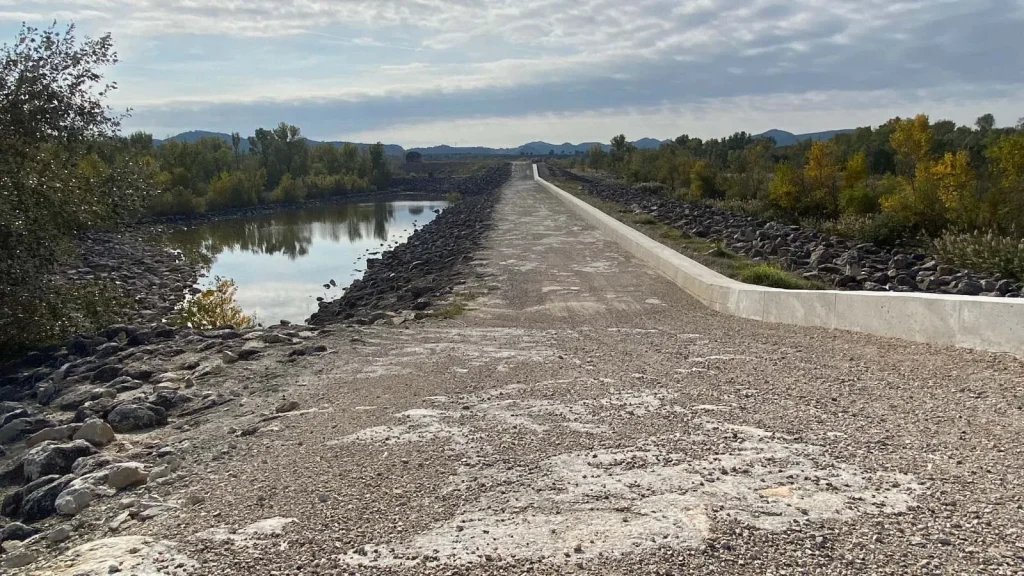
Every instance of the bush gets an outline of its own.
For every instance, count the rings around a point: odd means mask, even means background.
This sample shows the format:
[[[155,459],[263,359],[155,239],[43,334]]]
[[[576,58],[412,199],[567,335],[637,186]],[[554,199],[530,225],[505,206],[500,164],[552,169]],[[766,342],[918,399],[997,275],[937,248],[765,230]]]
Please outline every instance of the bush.
[[[306,199],[306,188],[301,182],[296,180],[289,174],[285,174],[272,194],[272,200],[276,202],[294,203],[301,202]]]
[[[193,196],[191,192],[182,188],[175,188],[170,191],[160,193],[153,199],[148,208],[147,212],[151,215],[156,216],[189,215],[197,214],[203,212],[205,208],[204,199]]]
[[[451,205],[457,204],[457,203],[461,202],[462,198],[461,194],[457,192],[449,192],[446,196],[446,201]]]
[[[935,252],[941,259],[954,265],[973,270],[984,270],[1017,280],[1024,280],[1024,240],[998,236],[992,233],[982,234],[977,232],[970,234],[947,231],[943,236],[934,241]]]
[[[177,309],[176,322],[181,325],[202,329],[208,329],[230,324],[237,328],[253,327],[256,323],[255,315],[246,315],[239,305],[234,301],[237,288],[233,280],[227,278],[215,277],[215,287],[185,300]]]
[[[824,233],[865,242],[869,242],[884,247],[894,247],[905,243],[914,238],[913,229],[898,217],[888,213],[867,215],[851,214],[843,214],[839,219],[819,224],[817,227]]]
[[[737,271],[736,279],[741,282],[770,287],[785,289],[817,289],[821,287],[812,281],[796,277],[770,264],[760,264],[745,268]]]
[[[205,200],[207,208],[211,210],[222,210],[232,208],[237,208],[257,205],[259,198],[259,194],[263,187],[265,179],[262,170],[255,173],[243,172],[222,172],[211,180]]]
[[[853,214],[858,215],[879,213],[880,207],[879,196],[876,190],[868,184],[863,182],[851,188],[840,190],[840,207],[843,214]]]

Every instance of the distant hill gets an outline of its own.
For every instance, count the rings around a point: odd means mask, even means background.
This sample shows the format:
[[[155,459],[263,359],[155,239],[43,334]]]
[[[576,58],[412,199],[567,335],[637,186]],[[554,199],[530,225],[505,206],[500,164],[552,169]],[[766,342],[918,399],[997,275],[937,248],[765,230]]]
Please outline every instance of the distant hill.
[[[221,139],[230,145],[232,141],[231,134],[198,130],[194,130],[175,135],[163,140],[154,139],[154,144],[158,145],[170,140],[192,143],[204,137],[215,137]],[[391,156],[404,156],[405,151],[401,146],[392,144],[385,144],[385,154]],[[241,152],[246,152],[250,149],[247,138],[243,135],[239,148]],[[364,143],[354,143],[360,150],[364,150],[370,146],[370,144]],[[346,142],[337,141],[325,142],[339,147],[343,146]],[[318,141],[308,140],[311,145],[323,143]]]
[[[574,155],[587,153],[596,143],[606,151],[611,149],[609,144],[593,142],[555,144],[542,141],[534,141],[512,148],[496,148],[476,146],[466,146],[462,147],[445,145],[411,148],[407,151],[417,151],[426,156],[482,156],[499,155],[516,156],[525,155],[530,156],[547,155],[552,152],[556,155]],[[803,140],[827,140],[838,134],[851,133],[852,129],[833,130],[806,134],[794,134],[783,130],[773,129],[754,137],[773,137],[777,146],[788,146]],[[165,140],[154,139],[155,145],[170,140],[194,142],[204,137],[217,137],[231,144],[231,134],[198,130],[193,130],[169,137]],[[639,149],[658,149],[664,141],[652,138],[641,138],[632,143]],[[386,155],[393,156],[404,156],[407,150],[401,146],[393,144],[385,144]],[[248,140],[243,137],[240,148],[243,152],[249,149]],[[365,143],[355,143],[362,151],[370,145]],[[345,142],[333,141],[327,143],[341,147]],[[309,140],[310,144],[318,144],[322,142]]]
[[[526,155],[532,156],[541,155],[547,155],[552,152],[556,155],[573,155],[586,153],[595,145],[599,145],[605,151],[612,149],[609,144],[594,142],[587,142],[576,144],[566,142],[561,144],[557,144],[540,141],[533,141],[514,148],[462,147],[456,147],[445,145],[430,147],[410,148],[426,156],[435,155],[505,155],[515,156]],[[661,145],[662,141],[650,138],[642,138],[633,143],[637,148],[646,149],[657,148]]]
[[[817,141],[830,139],[835,136],[841,134],[852,133],[854,129],[844,129],[802,134],[794,134],[786,131],[773,129],[757,135],[754,137],[771,138],[775,140],[777,146],[789,146],[795,144],[800,141],[807,140]]]

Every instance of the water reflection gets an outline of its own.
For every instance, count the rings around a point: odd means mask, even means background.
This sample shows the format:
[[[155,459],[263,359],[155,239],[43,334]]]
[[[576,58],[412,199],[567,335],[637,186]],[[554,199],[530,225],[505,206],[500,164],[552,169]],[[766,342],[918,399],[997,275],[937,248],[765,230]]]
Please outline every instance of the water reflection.
[[[321,206],[207,223],[174,233],[170,241],[190,258],[203,263],[208,267],[206,286],[213,276],[233,278],[238,286],[237,301],[246,312],[255,312],[263,323],[284,319],[301,323],[317,309],[316,297],[334,298],[365,270],[365,260],[402,243],[419,227],[436,217],[434,210],[443,209],[448,203],[441,201],[402,201]],[[337,288],[324,288],[330,280],[336,280]]]

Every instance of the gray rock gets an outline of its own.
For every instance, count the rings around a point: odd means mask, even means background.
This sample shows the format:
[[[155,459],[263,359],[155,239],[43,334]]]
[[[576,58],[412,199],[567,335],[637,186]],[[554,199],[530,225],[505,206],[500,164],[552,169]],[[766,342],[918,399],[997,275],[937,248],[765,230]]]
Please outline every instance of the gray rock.
[[[978,295],[984,290],[980,282],[968,279],[958,283],[954,291],[957,295],[968,295],[973,296]]]
[[[291,339],[281,334],[270,332],[263,335],[261,339],[264,343],[269,344],[278,344],[291,343]]]
[[[59,410],[74,411],[89,402],[103,397],[104,388],[100,387],[92,387],[82,386],[74,389],[65,394],[59,396],[56,400],[52,402],[53,406]]]
[[[67,524],[64,524],[52,530],[46,535],[47,540],[52,543],[58,543],[67,539],[71,534],[73,530],[71,526]]]
[[[74,435],[74,440],[85,440],[94,446],[101,447],[108,445],[116,440],[116,436],[111,426],[99,419],[90,419],[84,423],[78,431]]]
[[[31,564],[38,558],[38,554],[33,550],[18,550],[11,553],[4,555],[1,566],[6,569],[13,569],[22,568]]]
[[[823,246],[813,251],[810,256],[810,266],[817,267],[823,264],[831,263],[833,256],[831,252],[828,248]]]
[[[0,416],[0,429],[15,420],[31,417],[31,415],[29,411],[23,407],[20,406]]]
[[[94,372],[91,378],[92,382],[103,383],[110,382],[121,375],[124,369],[122,366],[116,365],[107,365]]]
[[[890,264],[890,268],[897,270],[905,270],[911,267],[911,259],[907,255],[901,254],[897,254],[892,257]]]
[[[0,429],[0,444],[9,444],[17,441],[43,429],[56,426],[56,423],[51,420],[41,417],[31,417],[27,418],[21,418],[11,421]]]
[[[13,541],[23,541],[36,535],[39,532],[33,528],[17,522],[12,522],[0,529],[0,542]]]
[[[959,273],[957,269],[951,266],[943,265],[939,265],[936,269],[936,273],[938,277],[949,276],[953,276]]]
[[[41,477],[53,474],[67,474],[71,473],[75,461],[83,457],[90,456],[98,452],[96,448],[81,439],[69,443],[61,444],[54,442],[46,442],[35,447],[25,454],[23,461],[25,478],[29,481],[35,480]]]
[[[31,482],[9,494],[5,497],[0,505],[0,515],[10,518],[19,517],[25,498],[35,491],[50,484],[61,477],[58,475],[51,475]]]
[[[71,438],[80,429],[80,424],[68,424],[68,425],[44,429],[30,436],[26,441],[26,447],[33,447],[47,441],[65,441]]]
[[[108,454],[98,454],[88,457],[82,458],[75,462],[72,469],[72,473],[80,477],[93,474],[114,464],[122,463],[127,461],[120,457]]]
[[[115,464],[103,470],[108,473],[107,480],[107,485],[118,490],[134,485],[146,483],[148,478],[148,474],[141,463],[133,462],[119,464]]]
[[[281,414],[291,412],[299,408],[299,402],[294,400],[291,400],[280,403],[275,409],[275,413]]]
[[[56,512],[55,502],[61,492],[75,477],[71,475],[65,475],[26,496],[21,509],[20,517],[25,521],[33,522],[53,516]]]
[[[107,421],[115,432],[120,433],[130,432],[153,428],[167,423],[166,412],[158,407],[146,404],[121,404],[108,414]]]
[[[85,509],[92,501],[96,499],[97,495],[92,486],[85,484],[72,483],[59,494],[55,501],[55,509],[58,514],[68,516],[72,516],[76,515]]]
[[[990,279],[986,279],[981,282],[983,292],[996,292],[998,283],[994,280]]]
[[[1013,291],[1013,286],[1011,282],[1007,280],[1002,280],[996,284],[994,291],[998,292],[1001,294],[1005,295]]]

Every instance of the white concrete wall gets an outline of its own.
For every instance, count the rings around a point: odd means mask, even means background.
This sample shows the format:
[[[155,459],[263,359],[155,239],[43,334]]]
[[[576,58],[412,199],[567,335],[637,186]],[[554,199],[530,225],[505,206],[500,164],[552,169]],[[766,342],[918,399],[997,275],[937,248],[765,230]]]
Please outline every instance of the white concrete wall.
[[[647,262],[705,305],[722,313],[769,322],[855,331],[921,342],[1024,355],[1024,299],[1011,299],[932,294],[848,291],[783,290],[742,283],[711,270],[647,236],[540,178],[534,165],[534,179],[593,225],[637,257]]]

